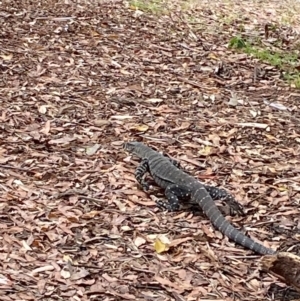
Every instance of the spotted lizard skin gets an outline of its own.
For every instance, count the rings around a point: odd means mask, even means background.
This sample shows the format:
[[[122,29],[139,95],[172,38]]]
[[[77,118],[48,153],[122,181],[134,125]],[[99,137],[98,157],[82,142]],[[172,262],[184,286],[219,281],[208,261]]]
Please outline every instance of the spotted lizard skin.
[[[215,204],[214,199],[219,190],[213,190],[210,186],[204,185],[199,181],[179,168],[178,162],[164,156],[158,152],[140,142],[132,142],[124,143],[124,149],[140,158],[141,162],[134,173],[137,180],[145,191],[149,189],[149,185],[144,179],[145,174],[149,172],[156,184],[165,190],[165,195],[168,202],[157,201],[158,207],[171,211],[175,211],[179,209],[179,199],[188,199],[190,203],[197,203],[209,219],[216,229],[226,236],[231,240],[240,245],[259,254],[273,254],[277,253],[273,249],[267,248],[244,234],[229,223]],[[225,189],[220,191],[224,194]],[[210,193],[206,190],[211,190]]]
[[[235,212],[236,212],[241,215],[245,215],[244,213],[243,206],[237,202],[231,194],[230,194],[225,190],[221,188],[218,188],[214,186],[203,184],[206,190],[210,195],[213,200],[220,200],[224,202],[228,205],[229,205],[231,215]],[[180,163],[175,160],[168,157],[171,163],[178,168],[181,169]]]

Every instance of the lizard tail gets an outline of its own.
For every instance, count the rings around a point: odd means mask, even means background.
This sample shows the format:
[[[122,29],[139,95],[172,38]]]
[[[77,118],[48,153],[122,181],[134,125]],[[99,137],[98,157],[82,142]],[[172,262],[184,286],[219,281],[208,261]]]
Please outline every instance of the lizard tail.
[[[194,192],[192,197],[196,200],[199,205],[212,223],[222,234],[226,236],[230,239],[238,244],[255,252],[262,255],[269,254],[273,254],[277,253],[273,249],[267,248],[261,244],[253,240],[247,236],[230,224],[222,214],[203,186],[202,185]]]

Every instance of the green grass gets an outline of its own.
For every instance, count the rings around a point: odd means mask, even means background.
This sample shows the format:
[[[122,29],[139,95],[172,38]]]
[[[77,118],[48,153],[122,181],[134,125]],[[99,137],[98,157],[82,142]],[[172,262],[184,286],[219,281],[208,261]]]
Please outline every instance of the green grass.
[[[300,88],[300,73],[295,73],[297,74],[288,73],[288,72],[284,74],[283,77],[288,83],[292,85],[296,88]]]
[[[251,47],[246,49],[246,53],[251,54],[255,57],[263,61],[267,62],[271,65],[282,68],[286,65],[288,65],[293,66],[297,61],[297,55],[290,53],[292,54],[286,53],[280,53],[268,50],[269,49],[262,49],[262,50],[254,48],[255,47]]]
[[[131,0],[129,3],[131,7],[132,7],[144,12],[149,12],[153,14],[162,14],[166,12],[167,10],[167,8],[165,4],[164,6],[164,1],[160,0]]]
[[[230,40],[228,44],[229,48],[236,49],[248,54],[262,61],[267,63],[280,69],[284,74],[283,78],[291,84],[300,89],[300,73],[295,67],[299,65],[298,54],[296,53],[290,52],[276,51],[268,49],[264,49],[261,47],[254,45],[240,36],[235,36]],[[259,41],[254,41],[258,44],[259,44]]]
[[[168,14],[172,8],[181,8],[182,12],[184,12],[187,20],[192,25],[195,32],[201,31],[207,34],[216,34],[217,31],[221,35],[223,31],[223,26],[225,31],[231,28],[242,34],[246,31],[245,26],[248,21],[248,17],[239,15],[234,12],[228,14],[221,11],[220,15],[218,14],[218,24],[213,23],[206,27],[205,19],[201,18],[201,14],[198,16],[193,9],[199,5],[198,0],[173,1],[171,0],[129,0],[130,7],[133,9],[137,9],[143,12],[155,15],[161,15]],[[258,36],[252,35],[251,39],[248,37],[245,39],[240,36],[236,36],[230,39],[229,43],[229,47],[248,54],[253,57],[269,64],[277,68],[282,72],[284,81],[285,80],[295,87],[300,88],[300,73],[296,67],[299,66],[298,54],[291,51],[287,52],[279,50],[282,48],[282,42],[279,38],[278,41],[272,41],[271,49],[263,44],[262,39]],[[268,31],[276,33],[278,27],[276,24],[269,24]],[[286,12],[281,14],[281,18],[288,19],[292,15]]]

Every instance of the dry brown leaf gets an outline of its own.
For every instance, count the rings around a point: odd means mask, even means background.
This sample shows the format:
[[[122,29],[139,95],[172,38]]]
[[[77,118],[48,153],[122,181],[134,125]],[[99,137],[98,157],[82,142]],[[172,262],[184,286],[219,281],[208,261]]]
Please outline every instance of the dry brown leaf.
[[[94,120],[94,125],[97,126],[102,126],[110,124],[110,121],[101,119],[98,119]]]
[[[138,237],[135,238],[134,242],[135,246],[139,247],[147,242],[146,241],[143,237],[138,236]]]
[[[94,155],[98,150],[101,146],[100,144],[96,144],[90,147],[86,148],[86,154],[89,156]]]
[[[78,280],[84,278],[89,275],[90,275],[90,272],[85,269],[81,268],[83,269],[81,269],[78,271],[74,273],[72,273],[70,279],[74,280]]]
[[[49,299],[88,301],[92,299],[165,300],[192,300],[216,298],[232,301],[233,295],[244,301],[266,300],[271,296],[278,301],[284,298],[270,289],[275,281],[269,274],[258,275],[258,256],[235,244],[217,231],[199,209],[183,205],[178,213],[163,212],[156,207],[154,200],[165,198],[148,173],[146,179],[152,185],[146,193],[136,182],[134,171],[140,160],[124,153],[122,147],[123,141],[136,140],[145,142],[180,162],[184,169],[201,181],[230,191],[247,209],[247,215],[226,217],[237,227],[264,244],[298,253],[296,231],[299,227],[300,165],[299,96],[296,79],[284,80],[288,74],[297,74],[299,67],[297,60],[300,36],[298,16],[300,4],[275,1],[260,2],[224,1],[164,1],[135,1],[131,3],[116,1],[81,1],[80,5],[70,5],[71,1],[40,1],[38,11],[34,1],[2,1],[0,16],[1,53],[0,126],[0,269],[1,300],[38,300],[44,295]],[[237,35],[249,44],[247,50],[227,47]],[[256,57],[256,53],[248,54],[252,47],[268,54],[270,59],[274,53],[279,64]],[[152,246],[160,232],[172,241],[163,241],[158,254]]]

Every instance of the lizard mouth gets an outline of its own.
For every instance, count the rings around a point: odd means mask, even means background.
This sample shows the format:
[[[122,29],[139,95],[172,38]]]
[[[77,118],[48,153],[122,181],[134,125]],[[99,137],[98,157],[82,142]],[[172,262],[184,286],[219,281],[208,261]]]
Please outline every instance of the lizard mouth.
[[[134,149],[134,145],[133,145],[129,142],[124,142],[122,148],[123,146],[123,149],[129,152],[132,152]]]
[[[125,150],[129,150],[130,147],[129,146],[128,142],[124,142],[122,146],[123,149]]]

